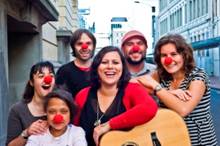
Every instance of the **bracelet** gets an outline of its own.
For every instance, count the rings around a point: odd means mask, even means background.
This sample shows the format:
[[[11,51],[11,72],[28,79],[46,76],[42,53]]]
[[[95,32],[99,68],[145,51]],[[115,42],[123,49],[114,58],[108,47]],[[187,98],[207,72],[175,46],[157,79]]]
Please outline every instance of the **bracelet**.
[[[28,139],[29,136],[28,135],[27,130],[23,130],[20,136],[24,139]]]
[[[162,89],[162,86],[160,84],[156,85],[156,87],[154,89],[154,95],[156,95],[156,93]]]

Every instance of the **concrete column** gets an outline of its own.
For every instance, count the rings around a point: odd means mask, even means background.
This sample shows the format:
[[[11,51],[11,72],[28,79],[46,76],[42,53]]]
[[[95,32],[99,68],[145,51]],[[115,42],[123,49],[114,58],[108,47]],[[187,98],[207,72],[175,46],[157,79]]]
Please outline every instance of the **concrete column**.
[[[0,86],[0,126],[0,145],[2,146],[4,145],[6,136],[7,114],[4,113],[8,113],[8,65],[7,48],[8,50],[7,43],[7,15],[4,7],[1,1],[0,2],[0,79],[1,77]]]
[[[59,38],[57,39],[58,43],[58,62],[62,64],[66,63],[66,61],[65,56],[66,58],[64,51],[65,45],[63,40],[65,39]]]
[[[62,64],[66,63],[70,61],[70,49],[71,51],[70,44],[70,39],[72,35],[72,32],[69,30],[59,30],[56,32],[58,44],[58,62]]]
[[[62,64],[66,63],[70,61],[70,48],[69,41],[67,41],[67,38],[63,38],[59,37],[57,38],[58,42],[58,62]]]

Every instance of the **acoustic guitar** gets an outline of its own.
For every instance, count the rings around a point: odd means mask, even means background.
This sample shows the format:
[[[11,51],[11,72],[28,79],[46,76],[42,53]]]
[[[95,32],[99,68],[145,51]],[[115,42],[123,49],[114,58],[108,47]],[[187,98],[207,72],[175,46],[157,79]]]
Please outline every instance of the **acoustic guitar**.
[[[110,131],[103,135],[100,141],[100,146],[191,146],[190,138],[188,132],[186,125],[182,117],[180,116],[175,112],[171,110],[167,109],[159,109],[156,115],[153,119],[146,123],[135,127],[129,131],[115,130]]]

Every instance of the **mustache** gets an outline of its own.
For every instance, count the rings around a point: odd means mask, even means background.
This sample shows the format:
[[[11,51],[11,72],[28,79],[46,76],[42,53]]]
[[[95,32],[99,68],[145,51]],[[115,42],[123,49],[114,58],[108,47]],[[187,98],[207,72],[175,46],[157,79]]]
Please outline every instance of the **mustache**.
[[[133,60],[129,57],[126,58],[127,62],[130,64],[134,65],[138,65],[146,60],[146,57],[143,56],[140,60],[136,61]]]
[[[137,53],[142,54],[145,52],[141,51],[132,51],[132,50],[128,52],[129,56],[131,54]]]
[[[79,52],[90,52],[88,53],[93,52],[89,49],[80,49]]]

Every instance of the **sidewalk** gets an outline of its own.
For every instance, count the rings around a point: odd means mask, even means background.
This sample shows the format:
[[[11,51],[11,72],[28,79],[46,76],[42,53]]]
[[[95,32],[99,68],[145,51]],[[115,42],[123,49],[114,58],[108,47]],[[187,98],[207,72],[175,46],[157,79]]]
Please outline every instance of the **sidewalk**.
[[[210,86],[211,88],[220,90],[220,77],[212,76],[209,77],[210,81]]]

